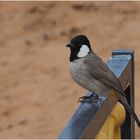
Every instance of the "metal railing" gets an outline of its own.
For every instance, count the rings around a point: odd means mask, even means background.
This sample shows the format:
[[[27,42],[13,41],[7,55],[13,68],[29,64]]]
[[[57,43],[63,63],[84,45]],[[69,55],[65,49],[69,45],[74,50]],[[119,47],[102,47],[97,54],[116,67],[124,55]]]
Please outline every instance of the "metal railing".
[[[112,97],[100,97],[98,101],[99,102],[91,103],[81,103],[78,108],[74,113],[62,132],[59,137],[59,139],[88,139],[95,138],[99,131],[102,127],[104,123],[107,119],[109,115],[116,103],[117,102],[112,99]],[[112,52],[112,56],[109,59],[107,63],[108,66],[119,79],[126,94],[126,97],[130,105],[134,110],[134,51],[128,50],[116,50]],[[126,111],[126,118],[122,126],[121,127],[121,138],[124,139],[134,139],[134,131],[135,133],[134,126],[134,120],[133,120],[131,115]],[[92,94],[88,92],[87,94]]]

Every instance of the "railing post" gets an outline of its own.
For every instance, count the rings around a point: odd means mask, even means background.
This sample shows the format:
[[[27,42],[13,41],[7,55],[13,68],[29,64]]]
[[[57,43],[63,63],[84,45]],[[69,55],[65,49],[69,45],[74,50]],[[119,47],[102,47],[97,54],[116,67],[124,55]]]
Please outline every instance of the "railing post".
[[[112,57],[116,57],[117,58],[114,63],[113,66],[114,64],[113,68],[112,66],[109,62],[108,65],[116,75],[117,77],[121,77],[119,78],[123,86],[124,92],[125,90],[127,100],[130,106],[134,109],[134,100],[135,102],[134,97],[135,97],[134,84],[135,79],[134,73],[135,75],[134,66],[134,51],[132,50],[116,50],[112,52]],[[130,114],[126,111],[126,118],[124,123],[121,127],[121,135],[122,139],[134,139],[135,137],[135,125],[134,120]],[[124,61],[129,62],[127,67],[123,70],[122,68],[122,72],[120,71],[121,69],[120,69],[122,61]],[[121,75],[118,74],[119,70]],[[124,57],[124,60],[122,60],[122,57]],[[125,78],[127,81],[129,82],[125,82]],[[127,84],[124,84],[125,83]]]

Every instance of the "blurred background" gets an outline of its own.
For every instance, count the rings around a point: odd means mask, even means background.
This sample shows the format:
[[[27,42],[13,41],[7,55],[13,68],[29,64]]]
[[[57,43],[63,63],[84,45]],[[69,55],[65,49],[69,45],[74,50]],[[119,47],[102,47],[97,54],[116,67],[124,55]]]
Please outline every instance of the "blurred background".
[[[65,46],[70,40],[74,36],[78,34],[84,34],[89,37],[93,50],[106,62],[110,56],[113,49],[133,49],[135,52],[136,79],[135,86],[136,89],[135,100],[136,111],[140,119],[140,95],[139,91],[140,89],[140,41],[140,2],[0,2],[0,138],[57,138],[74,111],[78,105],[77,101],[78,97],[82,96],[85,90],[78,86],[71,78],[68,71],[69,50]],[[136,138],[140,138],[140,132],[136,125]]]

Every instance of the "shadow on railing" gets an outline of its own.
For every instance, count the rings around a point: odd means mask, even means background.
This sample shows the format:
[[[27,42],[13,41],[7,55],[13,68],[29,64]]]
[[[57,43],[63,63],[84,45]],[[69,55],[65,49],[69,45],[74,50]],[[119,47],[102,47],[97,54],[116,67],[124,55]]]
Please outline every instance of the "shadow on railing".
[[[59,137],[59,139],[88,139],[99,138],[103,137],[98,133],[103,129],[105,130],[107,128],[103,128],[104,122],[107,122],[108,118],[108,117],[113,111],[116,104],[116,101],[113,100],[112,97],[100,97],[99,101],[94,103],[81,103],[77,110],[74,113],[72,117],[66,125]],[[134,52],[130,50],[116,50],[112,52],[112,56],[108,60],[107,64],[114,74],[119,78],[123,88],[126,94],[126,97],[130,105],[134,110]],[[131,115],[126,111],[126,118],[124,114],[123,120],[124,119],[126,120],[125,121],[115,133],[112,131],[113,127],[111,130],[113,134],[107,136],[104,138],[109,138],[134,139],[134,120],[133,120]],[[125,111],[124,107],[120,110],[124,111],[125,113]],[[90,94],[92,93],[88,93],[86,94]],[[116,133],[118,133],[117,135],[116,137]]]

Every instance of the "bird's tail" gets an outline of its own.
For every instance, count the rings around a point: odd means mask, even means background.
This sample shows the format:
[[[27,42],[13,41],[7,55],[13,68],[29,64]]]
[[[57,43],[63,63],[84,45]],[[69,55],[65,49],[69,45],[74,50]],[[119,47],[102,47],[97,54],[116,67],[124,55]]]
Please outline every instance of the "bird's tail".
[[[136,122],[139,128],[140,128],[140,122],[136,114],[132,108],[131,108],[126,99],[127,98],[121,98],[120,101],[130,114],[132,115]]]

